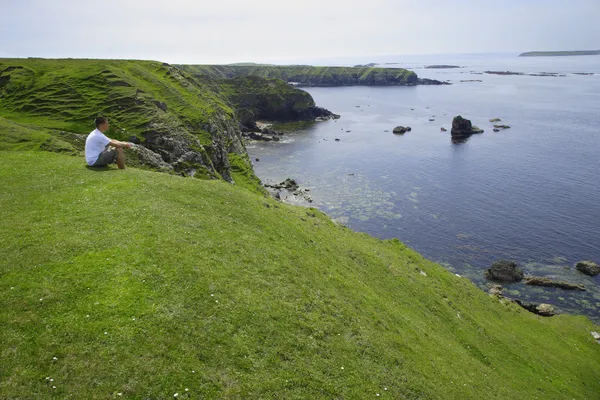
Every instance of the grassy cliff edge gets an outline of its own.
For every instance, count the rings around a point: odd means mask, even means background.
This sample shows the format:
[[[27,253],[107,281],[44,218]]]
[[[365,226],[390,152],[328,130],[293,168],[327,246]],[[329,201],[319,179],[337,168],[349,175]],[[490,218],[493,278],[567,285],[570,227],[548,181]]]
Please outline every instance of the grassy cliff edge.
[[[89,132],[88,119],[99,110],[110,110],[120,135],[176,132],[198,142],[209,156],[219,142],[223,149],[235,147],[233,140],[236,116],[228,100],[244,87],[241,103],[249,100],[247,80],[222,86],[212,78],[194,77],[162,63],[67,61],[63,77],[76,70],[62,85],[54,81],[59,71],[39,60],[12,70],[0,59],[0,241],[3,251],[0,267],[0,398],[147,398],[306,399],[382,397],[412,399],[592,399],[600,392],[600,346],[589,333],[600,329],[585,317],[564,315],[545,319],[479,290],[474,284],[427,260],[397,240],[382,241],[336,224],[318,210],[289,206],[264,195],[243,151],[228,153],[227,168],[237,185],[218,180],[201,180],[133,168],[86,169],[81,152],[81,137],[72,132]]]

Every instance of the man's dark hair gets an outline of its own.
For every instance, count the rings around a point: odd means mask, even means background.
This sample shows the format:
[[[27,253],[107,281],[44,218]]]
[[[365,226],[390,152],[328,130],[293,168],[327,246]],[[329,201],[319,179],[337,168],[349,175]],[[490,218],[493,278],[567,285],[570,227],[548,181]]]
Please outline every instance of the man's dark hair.
[[[97,129],[101,124],[102,124],[108,121],[106,117],[100,116],[99,116],[95,118],[95,125]]]

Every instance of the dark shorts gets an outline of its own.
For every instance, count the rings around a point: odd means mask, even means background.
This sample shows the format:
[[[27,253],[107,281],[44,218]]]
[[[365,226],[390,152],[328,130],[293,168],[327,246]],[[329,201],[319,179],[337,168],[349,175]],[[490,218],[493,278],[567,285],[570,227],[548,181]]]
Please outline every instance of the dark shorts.
[[[95,167],[102,167],[115,162],[117,157],[116,149],[107,147],[104,151],[99,154],[99,156],[97,160],[93,165]]]

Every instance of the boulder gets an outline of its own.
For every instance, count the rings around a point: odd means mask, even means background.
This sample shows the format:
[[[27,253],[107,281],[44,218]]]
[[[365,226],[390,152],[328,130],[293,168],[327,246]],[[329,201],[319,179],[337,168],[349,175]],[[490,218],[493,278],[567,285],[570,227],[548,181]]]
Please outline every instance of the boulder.
[[[525,309],[537,315],[549,317],[555,315],[555,310],[553,306],[549,304],[541,303],[526,302],[516,299],[515,298],[514,302]]]
[[[576,284],[564,281],[556,281],[548,278],[531,276],[525,279],[525,283],[528,285],[548,287],[554,287],[567,290],[578,290],[585,291],[586,289],[583,284]]]
[[[499,129],[508,129],[511,127],[507,125],[501,125],[495,124],[494,126],[493,124],[494,128]]]
[[[498,132],[501,130],[497,128],[494,128],[493,130],[494,132]]]
[[[501,297],[502,295],[503,288],[501,285],[493,284],[488,284],[488,288],[489,288],[488,292],[490,295],[499,296]]]
[[[576,269],[585,274],[590,276],[594,276],[600,274],[600,266],[599,266],[595,263],[591,261],[581,261],[576,264]]]
[[[505,283],[509,283],[518,282],[522,280],[524,275],[522,269],[520,269],[516,263],[512,261],[502,260],[492,263],[492,266],[484,273],[487,279],[499,282]]]
[[[441,126],[441,131],[444,132],[448,131],[447,130],[446,128],[442,127]]]
[[[553,306],[549,304],[541,303],[543,304],[539,304],[536,308],[537,312],[538,315],[543,316],[551,316],[555,315],[555,310]]]
[[[468,136],[475,133],[481,133],[484,131],[481,129],[473,126],[470,120],[466,119],[459,115],[453,118],[451,133],[454,136]]]
[[[393,131],[394,134],[403,134],[406,132],[407,132],[411,131],[411,127],[398,126],[394,128]]]
[[[501,122],[501,119],[499,118],[493,118],[488,121],[492,123],[498,122]]]

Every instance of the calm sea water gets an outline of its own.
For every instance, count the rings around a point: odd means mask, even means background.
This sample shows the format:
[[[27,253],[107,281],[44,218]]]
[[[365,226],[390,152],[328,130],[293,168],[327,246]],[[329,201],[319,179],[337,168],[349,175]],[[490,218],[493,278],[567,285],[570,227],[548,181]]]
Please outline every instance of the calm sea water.
[[[514,55],[388,57],[382,60],[350,60],[347,64],[370,62],[401,63],[397,65],[412,68],[422,77],[452,81],[450,86],[307,88],[318,104],[342,115],[340,120],[317,123],[286,134],[281,142],[251,143],[248,148],[251,158],[260,158],[254,169],[263,182],[276,183],[288,177],[295,178],[303,188],[310,189],[311,204],[347,226],[380,238],[398,238],[425,256],[466,277],[485,289],[484,270],[498,259],[512,259],[520,263],[528,273],[582,283],[589,289],[585,293],[525,286],[521,284],[507,285],[507,295],[521,299],[551,303],[563,312],[582,313],[600,322],[600,276],[593,278],[582,275],[572,267],[575,262],[586,259],[600,260],[600,56],[533,58],[519,58]],[[450,137],[451,120],[459,114],[485,130],[483,134],[471,136],[465,143],[453,144]],[[526,73],[547,72],[565,73],[564,77],[506,76],[480,74],[485,70],[507,70]],[[464,68],[448,70],[422,69],[429,64],[455,64]],[[510,129],[494,132],[489,119],[499,117]],[[396,125],[410,125],[413,130],[400,137],[391,132]],[[573,75],[577,72],[596,73],[592,76]],[[483,82],[459,82],[478,79]],[[299,202],[290,195],[288,201]]]

